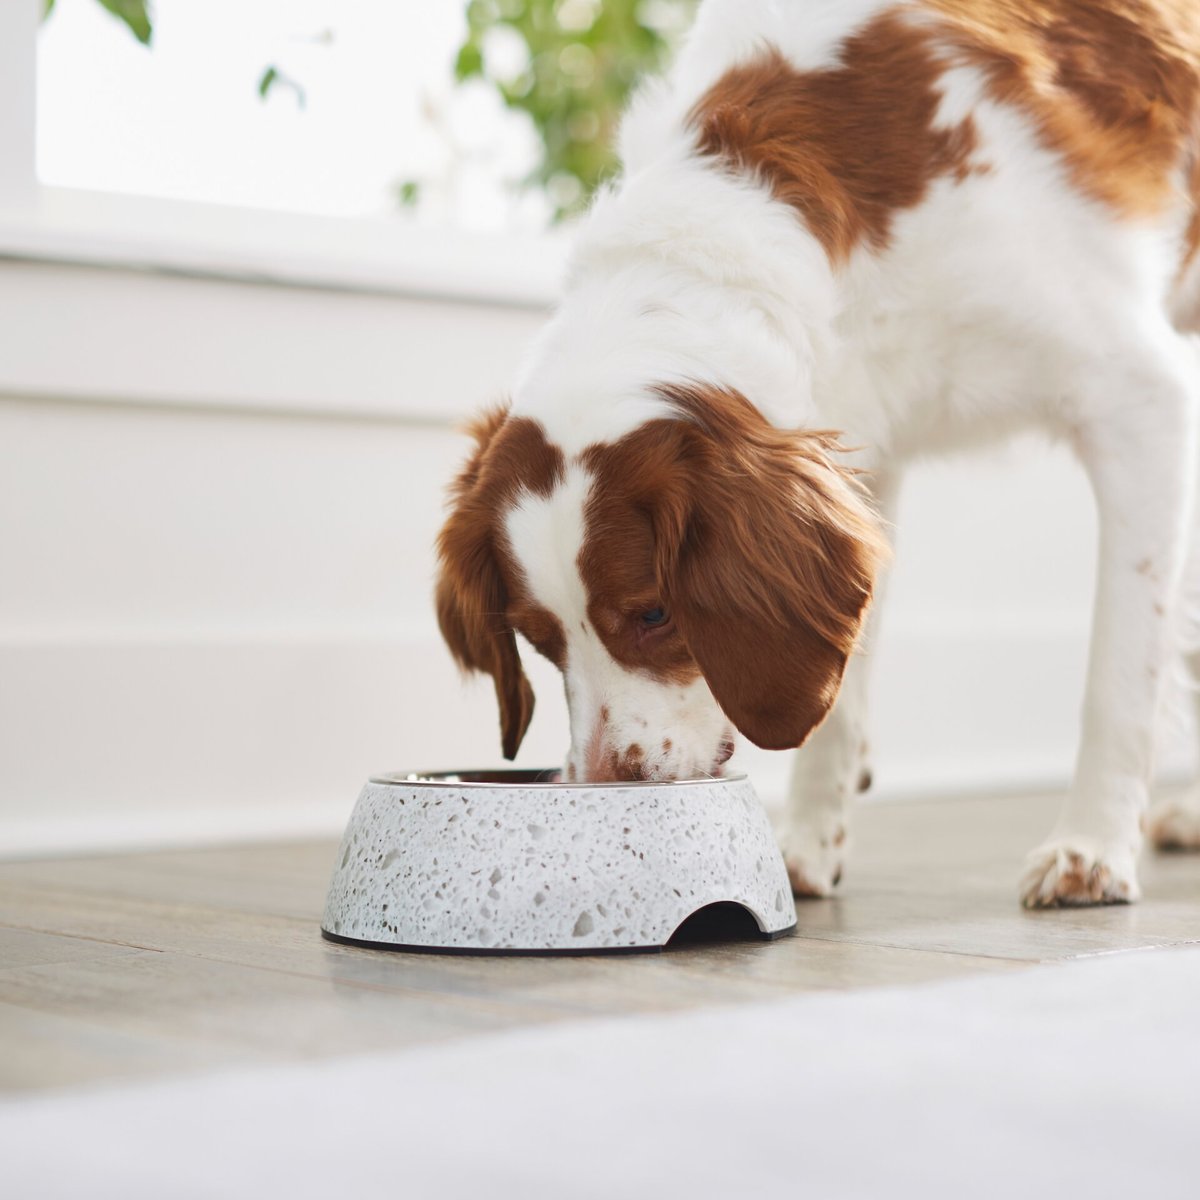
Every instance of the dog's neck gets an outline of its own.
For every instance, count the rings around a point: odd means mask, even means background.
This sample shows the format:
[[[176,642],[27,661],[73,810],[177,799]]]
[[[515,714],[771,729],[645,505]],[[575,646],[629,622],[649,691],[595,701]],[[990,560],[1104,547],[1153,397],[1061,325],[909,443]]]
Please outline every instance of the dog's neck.
[[[536,342],[514,391],[514,411],[541,420],[551,437],[570,454],[596,442],[610,441],[667,410],[654,388],[663,383],[708,383],[741,391],[777,427],[797,427],[822,423],[816,399],[835,359],[832,328],[840,306],[839,290],[823,250],[790,210],[774,201],[763,186],[731,177],[680,148],[678,155],[642,170],[599,199],[582,226],[570,262],[566,292],[557,313]]]

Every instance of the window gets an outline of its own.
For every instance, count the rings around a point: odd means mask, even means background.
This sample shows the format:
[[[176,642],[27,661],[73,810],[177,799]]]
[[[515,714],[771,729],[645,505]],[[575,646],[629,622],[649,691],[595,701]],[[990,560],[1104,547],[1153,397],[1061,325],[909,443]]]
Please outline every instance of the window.
[[[695,0],[330,0],[152,0],[153,49],[147,49],[109,9],[140,10],[144,0],[1,0],[0,5],[0,255],[166,268],[174,271],[380,291],[456,295],[543,306],[555,293],[564,244],[553,219],[574,213],[613,165],[609,146],[617,114],[641,75],[660,66],[694,10]]]
[[[148,47],[96,0],[58,0],[38,35],[37,175],[43,184],[342,217],[393,217],[470,230],[540,229],[546,224],[546,202],[532,193],[519,198],[511,184],[530,173],[538,153],[532,124],[506,109],[494,88],[454,86],[454,59],[467,31],[465,5],[449,0],[160,0],[152,7],[153,39]]]

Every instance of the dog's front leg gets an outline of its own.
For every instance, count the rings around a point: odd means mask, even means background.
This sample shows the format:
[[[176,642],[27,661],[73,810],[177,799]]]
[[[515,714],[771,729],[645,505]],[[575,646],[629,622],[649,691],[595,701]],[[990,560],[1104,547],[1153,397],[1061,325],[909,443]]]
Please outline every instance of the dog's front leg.
[[[1172,342],[1147,357],[1140,370],[1105,380],[1097,394],[1113,397],[1110,407],[1091,412],[1079,428],[1078,450],[1096,495],[1100,527],[1098,578],[1080,749],[1074,780],[1053,833],[1030,857],[1019,890],[1026,907],[1130,902],[1139,897],[1136,864],[1151,772],[1156,720],[1169,663],[1193,503],[1196,409],[1194,362],[1182,342]]]
[[[872,604],[858,651],[851,657],[836,701],[829,714],[798,753],[793,768],[782,834],[782,846],[795,896],[827,897],[840,880],[848,847],[850,806],[856,794],[870,786],[870,770],[867,754],[867,694],[869,659],[882,605],[885,579],[876,580]],[[899,471],[875,474],[871,488],[876,508],[890,537],[899,485]]]

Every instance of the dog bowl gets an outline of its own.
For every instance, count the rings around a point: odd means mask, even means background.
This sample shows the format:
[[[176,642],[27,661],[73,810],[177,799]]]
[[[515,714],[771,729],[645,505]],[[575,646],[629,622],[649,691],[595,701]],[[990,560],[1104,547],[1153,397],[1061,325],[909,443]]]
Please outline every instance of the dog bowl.
[[[759,937],[774,938],[795,929],[795,912],[786,870],[763,808],[746,776],[686,781],[591,784],[558,783],[554,772],[507,771],[379,776],[363,786],[340,847],[324,913],[321,932],[332,941],[375,948],[470,953],[584,953],[662,949],[685,921],[710,906],[739,906],[750,914]]]

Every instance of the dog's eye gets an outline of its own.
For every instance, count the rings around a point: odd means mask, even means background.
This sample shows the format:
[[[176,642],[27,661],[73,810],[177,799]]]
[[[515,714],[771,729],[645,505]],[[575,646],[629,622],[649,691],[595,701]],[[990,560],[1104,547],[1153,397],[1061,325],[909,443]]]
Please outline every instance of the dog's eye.
[[[642,613],[640,617],[641,622],[644,626],[651,627],[661,626],[667,622],[667,614],[663,608],[659,607]]]

